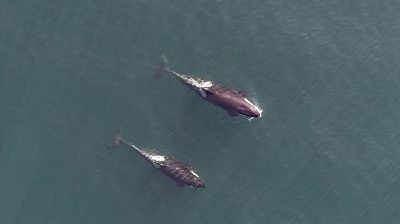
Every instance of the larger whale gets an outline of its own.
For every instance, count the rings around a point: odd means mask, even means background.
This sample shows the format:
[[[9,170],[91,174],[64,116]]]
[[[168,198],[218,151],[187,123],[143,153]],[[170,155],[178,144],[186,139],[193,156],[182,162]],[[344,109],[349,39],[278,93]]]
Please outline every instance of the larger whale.
[[[163,54],[161,57],[161,61],[157,67],[155,73],[155,78],[160,78],[164,74],[171,74],[180,80],[184,84],[191,89],[200,95],[202,98],[227,111],[229,115],[234,116],[243,115],[252,118],[257,118],[262,116],[262,110],[246,97],[246,95],[244,92],[231,89],[216,83],[213,81],[205,80],[195,76],[181,74],[172,70],[169,68],[167,59]]]
[[[146,150],[141,149],[135,145],[127,142],[124,140],[120,129],[113,139],[113,143],[109,145],[109,148],[113,148],[121,144],[123,144],[131,148],[148,161],[156,168],[176,182],[177,186],[189,186],[195,188],[205,188],[206,186],[204,182],[201,179],[198,174],[196,174],[192,168],[185,165],[181,162],[165,155]]]

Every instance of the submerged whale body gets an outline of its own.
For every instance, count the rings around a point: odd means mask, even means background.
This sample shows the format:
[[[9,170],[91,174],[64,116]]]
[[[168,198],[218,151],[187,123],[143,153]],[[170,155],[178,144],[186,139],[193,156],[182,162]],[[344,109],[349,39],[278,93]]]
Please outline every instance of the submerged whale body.
[[[161,61],[156,70],[155,78],[160,78],[164,74],[172,74],[188,87],[200,95],[204,99],[225,110],[232,116],[237,116],[240,114],[252,118],[262,117],[262,110],[247,98],[244,92],[231,89],[216,83],[212,81],[206,80],[200,78],[195,76],[187,75],[180,74],[172,70],[168,67],[168,63],[166,57],[162,55]]]
[[[154,152],[141,149],[133,144],[127,142],[123,139],[120,133],[115,136],[113,144],[110,146],[114,147],[120,144],[123,144],[131,148],[137,152],[148,161],[154,165],[154,167],[158,169],[167,176],[174,180],[178,186],[189,186],[195,188],[206,188],[205,183],[201,179],[198,174],[196,174],[192,168],[186,166],[179,161],[169,157],[165,155],[159,154]]]

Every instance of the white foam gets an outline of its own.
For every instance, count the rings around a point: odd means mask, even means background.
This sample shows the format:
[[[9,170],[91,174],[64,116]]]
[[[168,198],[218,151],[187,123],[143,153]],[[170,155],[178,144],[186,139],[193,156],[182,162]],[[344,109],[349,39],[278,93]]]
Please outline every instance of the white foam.
[[[200,85],[202,88],[207,88],[212,86],[213,85],[211,81],[204,81],[206,82],[201,82]]]
[[[151,160],[159,162],[165,161],[165,157],[161,155],[153,155],[149,157],[151,158]]]

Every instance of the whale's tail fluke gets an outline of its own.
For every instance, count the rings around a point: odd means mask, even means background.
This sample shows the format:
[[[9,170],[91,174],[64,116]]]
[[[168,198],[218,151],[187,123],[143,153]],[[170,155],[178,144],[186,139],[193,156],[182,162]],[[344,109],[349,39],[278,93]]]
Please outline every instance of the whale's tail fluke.
[[[155,70],[155,73],[154,78],[157,79],[161,78],[164,74],[171,72],[171,71],[168,66],[168,61],[165,55],[161,55],[161,60],[159,64],[157,66]]]
[[[108,149],[112,149],[117,147],[118,145],[123,144],[128,144],[124,141],[122,133],[122,128],[120,127],[115,134],[112,141],[107,147]]]

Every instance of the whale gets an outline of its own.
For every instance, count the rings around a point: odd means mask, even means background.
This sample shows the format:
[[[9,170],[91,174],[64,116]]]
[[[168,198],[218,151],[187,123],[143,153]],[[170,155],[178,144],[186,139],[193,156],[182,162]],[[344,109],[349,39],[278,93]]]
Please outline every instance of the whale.
[[[204,182],[194,170],[189,166],[183,165],[185,164],[175,159],[165,155],[148,150],[144,150],[133,144],[125,141],[121,133],[119,131],[114,137],[113,143],[109,145],[109,148],[114,148],[119,145],[122,144],[127,146],[135,151],[142,157],[151,163],[155,168],[159,170],[165,175],[175,181],[176,185],[180,187],[187,186],[194,188],[207,188]]]
[[[234,117],[240,115],[246,116],[251,119],[254,118],[260,118],[262,115],[262,110],[255,103],[248,99],[246,94],[242,91],[232,89],[224,86],[213,81],[203,79],[193,75],[189,75],[181,74],[169,68],[168,61],[166,57],[162,54],[161,60],[155,70],[155,74],[154,78],[159,79],[165,74],[170,74],[174,76],[190,89],[197,93],[201,98],[227,111],[229,115]]]

